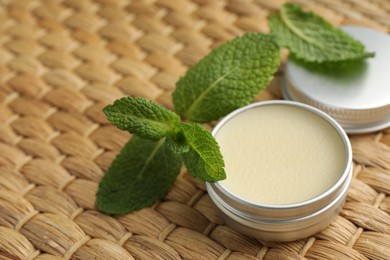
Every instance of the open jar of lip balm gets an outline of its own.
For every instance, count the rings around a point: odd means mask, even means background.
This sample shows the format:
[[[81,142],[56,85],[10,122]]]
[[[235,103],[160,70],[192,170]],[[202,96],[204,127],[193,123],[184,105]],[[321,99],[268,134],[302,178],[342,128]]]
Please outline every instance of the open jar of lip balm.
[[[214,183],[207,183],[207,189],[212,200],[222,214],[227,224],[238,231],[259,239],[271,241],[291,241],[309,236],[325,228],[337,214],[343,205],[352,176],[352,154],[350,142],[342,127],[333,119],[322,111],[304,104],[288,101],[269,101],[255,103],[235,111],[224,118],[214,129],[212,133],[219,145],[224,159],[227,179]]]

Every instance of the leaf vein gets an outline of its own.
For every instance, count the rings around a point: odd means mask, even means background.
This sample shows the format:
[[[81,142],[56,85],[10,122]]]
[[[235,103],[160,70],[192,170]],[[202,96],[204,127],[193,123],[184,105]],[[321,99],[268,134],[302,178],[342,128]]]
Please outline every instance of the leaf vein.
[[[197,106],[208,93],[217,86],[219,85],[217,84],[221,81],[234,71],[236,69],[232,69],[217,79],[211,84],[206,88],[206,90],[201,93],[194,101],[190,106],[187,111],[186,110],[185,116],[188,117],[188,115],[192,113],[194,109],[196,109]]]

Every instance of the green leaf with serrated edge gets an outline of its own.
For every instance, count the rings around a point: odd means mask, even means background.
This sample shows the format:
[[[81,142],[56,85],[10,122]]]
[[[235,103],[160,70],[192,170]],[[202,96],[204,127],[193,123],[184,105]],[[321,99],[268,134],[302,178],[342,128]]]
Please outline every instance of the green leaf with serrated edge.
[[[218,181],[226,178],[223,159],[219,149],[219,146],[215,139],[212,137],[211,133],[198,124],[192,123],[176,123],[177,127],[180,128],[189,146],[189,151],[183,154],[183,158],[188,171],[192,176],[203,181],[212,182]]]
[[[168,135],[173,134],[174,129],[172,127],[172,123],[180,121],[179,116],[152,101],[149,101],[143,98],[126,97],[115,101],[112,105],[106,106],[103,110],[109,121],[115,126],[122,130],[125,130],[147,139],[158,140]]]
[[[120,153],[113,162],[101,181],[97,194],[96,201],[97,207],[102,211],[109,214],[123,214],[149,206],[165,196],[174,182],[181,169],[182,161],[181,157],[172,151],[167,145],[164,138],[157,141],[148,140],[135,136],[123,147]]]
[[[365,47],[358,41],[353,38],[346,33],[333,26],[322,18],[311,12],[304,12],[298,5],[292,4],[286,4],[281,7],[279,14],[275,13],[269,18],[269,26],[279,45],[287,48],[298,58],[311,62],[326,62],[359,59],[373,56],[374,54],[365,51]]]
[[[273,77],[280,63],[280,50],[273,37],[265,34],[257,33],[248,33],[222,45],[215,49],[187,72],[186,76],[182,78],[177,82],[175,91],[173,94],[173,101],[176,112],[183,117],[195,122],[206,122],[217,119],[240,107],[244,106],[251,102],[260,90],[266,86]]]

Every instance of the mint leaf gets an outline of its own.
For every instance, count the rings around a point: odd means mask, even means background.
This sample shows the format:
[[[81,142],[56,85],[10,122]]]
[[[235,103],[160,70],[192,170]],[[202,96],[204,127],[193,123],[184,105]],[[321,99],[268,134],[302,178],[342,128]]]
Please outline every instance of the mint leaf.
[[[272,37],[268,35],[259,33],[248,33],[243,36],[235,39],[222,45],[215,49],[187,72],[186,76],[180,79],[176,85],[176,90],[173,94],[173,101],[176,112],[183,117],[195,122],[206,122],[217,119],[227,114],[233,110],[246,105],[255,98],[260,89],[264,88],[272,78],[280,63],[280,49]]]
[[[177,125],[181,130],[189,146],[189,151],[183,154],[184,161],[188,171],[194,177],[204,181],[213,182],[224,179],[226,178],[223,159],[219,149],[218,144],[209,131],[208,131],[199,125],[194,123],[177,123]]]
[[[173,151],[179,155],[189,151],[189,146],[185,139],[185,137],[181,130],[176,127],[178,126],[174,126],[176,131],[174,135],[171,135],[167,137],[167,144],[171,149]]]
[[[115,101],[113,105],[106,106],[103,110],[109,121],[115,126],[122,130],[126,130],[147,139],[158,140],[168,135],[173,134],[174,129],[172,127],[172,123],[180,121],[179,116],[174,113],[155,103],[142,98],[126,97]]]
[[[120,153],[113,162],[100,183],[96,203],[98,208],[104,212],[110,214],[123,214],[146,207],[151,205],[166,195],[181,169],[182,161],[178,155],[170,150],[165,141],[165,138],[155,141],[144,139],[134,136],[123,148]]]
[[[279,45],[288,48],[297,58],[312,62],[322,62],[339,61],[372,57],[374,53],[365,52],[365,47],[358,41],[354,39],[346,33],[336,28],[322,18],[311,12],[304,12],[298,5],[292,4],[286,4],[282,6],[279,14],[273,14],[269,20],[269,26]]]

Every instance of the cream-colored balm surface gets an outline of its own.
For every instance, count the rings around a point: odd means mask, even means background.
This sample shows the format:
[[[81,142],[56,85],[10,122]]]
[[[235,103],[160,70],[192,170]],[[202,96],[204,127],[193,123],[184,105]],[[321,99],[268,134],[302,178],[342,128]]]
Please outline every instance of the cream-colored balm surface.
[[[276,104],[256,107],[244,111],[229,120],[215,133],[215,137],[220,146],[225,163],[227,179],[219,182],[224,189],[241,199],[255,203],[281,205],[299,203],[315,197],[329,189],[341,176],[346,165],[346,152],[342,139],[334,128],[326,121],[319,116],[302,108]]]

